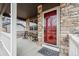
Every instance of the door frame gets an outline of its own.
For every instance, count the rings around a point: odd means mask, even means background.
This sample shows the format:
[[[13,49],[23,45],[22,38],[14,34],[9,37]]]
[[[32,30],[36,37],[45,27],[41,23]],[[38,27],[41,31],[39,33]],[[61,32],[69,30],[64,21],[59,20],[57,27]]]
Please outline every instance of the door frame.
[[[44,42],[44,36],[43,37],[43,44],[41,45],[48,45],[58,47],[60,46],[60,6],[58,6],[47,10],[42,13],[43,19],[43,33],[44,31],[44,22],[45,24],[44,19],[44,14],[55,10],[57,11],[57,45],[55,45],[49,44]],[[44,33],[42,34],[44,35]]]

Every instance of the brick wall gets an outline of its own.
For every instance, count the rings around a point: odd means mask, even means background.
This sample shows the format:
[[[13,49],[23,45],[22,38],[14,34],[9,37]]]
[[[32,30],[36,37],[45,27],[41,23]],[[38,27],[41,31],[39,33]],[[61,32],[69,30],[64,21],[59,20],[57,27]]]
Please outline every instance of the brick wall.
[[[79,4],[75,3],[62,3],[64,4],[60,4],[60,13],[61,27],[61,42],[60,40],[61,44],[61,54],[66,55],[68,55],[69,41],[68,37],[68,33],[74,28],[78,26],[79,26]]]

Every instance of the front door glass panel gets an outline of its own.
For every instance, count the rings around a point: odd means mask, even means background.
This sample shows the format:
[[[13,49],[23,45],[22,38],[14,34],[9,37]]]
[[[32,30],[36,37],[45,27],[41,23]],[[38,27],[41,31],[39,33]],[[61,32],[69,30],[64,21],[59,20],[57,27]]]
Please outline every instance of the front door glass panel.
[[[44,14],[44,19],[45,23],[44,28],[44,42],[50,44],[56,45],[57,43],[57,11],[55,10]]]

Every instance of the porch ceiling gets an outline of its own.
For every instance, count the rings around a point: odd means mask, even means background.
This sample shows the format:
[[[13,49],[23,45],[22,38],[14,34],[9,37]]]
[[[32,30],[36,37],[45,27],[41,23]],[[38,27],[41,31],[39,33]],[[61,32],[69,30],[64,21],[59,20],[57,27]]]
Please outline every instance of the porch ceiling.
[[[10,3],[0,3],[0,14],[3,14],[5,16],[11,16],[9,15],[10,13]]]
[[[21,18],[27,19],[28,18],[36,17],[37,15],[37,6],[41,4],[43,5],[43,11],[47,10],[48,9],[52,8],[56,6],[59,6],[61,4],[57,3],[25,3],[21,4],[23,3],[18,3],[17,6],[17,16]]]
[[[24,20],[24,21],[28,18],[32,18],[37,16],[37,6],[41,4],[43,5],[43,11],[47,10],[48,9],[61,5],[58,3],[18,3],[17,6],[17,15],[18,19]],[[4,14],[4,16],[10,16],[10,3],[0,3],[0,13]],[[31,19],[31,21],[32,21],[32,20]],[[36,20],[35,19],[35,21],[36,21]]]

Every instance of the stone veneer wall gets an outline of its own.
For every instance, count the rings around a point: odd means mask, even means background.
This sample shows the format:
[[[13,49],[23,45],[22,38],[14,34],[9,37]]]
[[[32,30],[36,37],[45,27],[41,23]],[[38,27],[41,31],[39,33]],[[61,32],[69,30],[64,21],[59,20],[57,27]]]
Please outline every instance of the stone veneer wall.
[[[61,24],[60,22],[61,28],[60,26],[61,30],[61,42],[60,40],[61,46],[61,55],[68,55],[69,42],[68,35],[69,32],[76,27],[79,26],[79,4],[75,3],[64,3],[60,4],[60,16]]]
[[[43,6],[42,5],[38,5],[37,7],[38,15],[37,14],[38,20],[38,42],[36,42],[40,45],[42,45],[43,41],[44,37],[43,39],[44,35],[43,36],[44,33],[44,28],[43,24],[44,24],[42,12],[44,11],[42,10]]]

